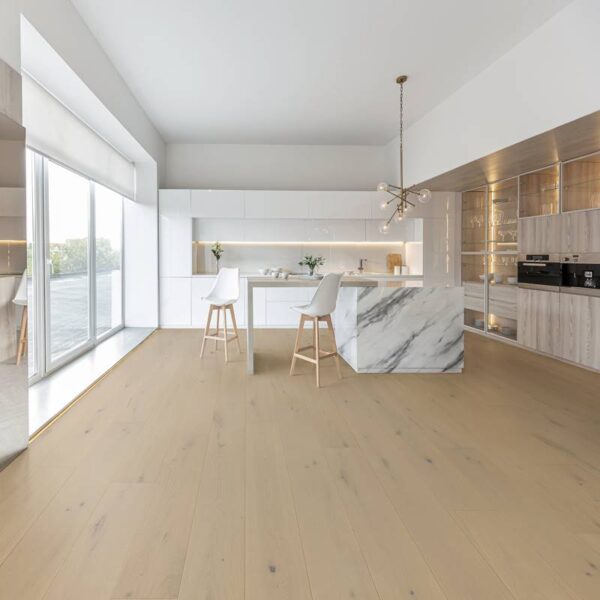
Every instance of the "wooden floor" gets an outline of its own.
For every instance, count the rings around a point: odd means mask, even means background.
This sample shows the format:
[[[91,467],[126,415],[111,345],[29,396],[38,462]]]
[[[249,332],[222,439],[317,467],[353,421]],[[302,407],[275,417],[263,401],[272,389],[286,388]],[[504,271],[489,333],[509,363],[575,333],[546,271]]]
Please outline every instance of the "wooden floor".
[[[473,335],[467,336],[466,371],[461,375],[357,375],[344,365],[344,379],[338,383],[333,364],[323,367],[321,390],[315,388],[312,368],[302,363],[295,378],[288,375],[294,331],[257,331],[257,375],[246,376],[244,355],[226,366],[212,348],[201,362],[199,332],[161,330],[149,338],[0,474],[0,599],[9,600],[181,599],[196,600],[380,599],[385,600],[598,600],[600,596],[600,376]]]

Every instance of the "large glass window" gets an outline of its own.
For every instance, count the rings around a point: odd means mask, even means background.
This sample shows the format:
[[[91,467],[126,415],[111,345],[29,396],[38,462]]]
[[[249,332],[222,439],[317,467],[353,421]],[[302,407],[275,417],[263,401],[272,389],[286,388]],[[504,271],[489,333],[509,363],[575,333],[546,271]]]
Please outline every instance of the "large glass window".
[[[47,161],[48,203],[48,232],[47,255],[49,290],[48,323],[50,362],[54,363],[57,359],[89,341],[90,337],[89,230],[90,204],[89,200],[90,188],[89,180],[50,161]]]
[[[30,376],[37,379],[73,358],[122,327],[123,319],[122,267],[123,199],[121,195],[95,182],[32,151],[28,151],[28,272],[31,276],[29,289],[30,345]]]
[[[122,324],[122,236],[123,198],[118,194],[103,186],[96,184],[94,197],[95,211],[95,255],[96,277],[96,336],[101,336]]]

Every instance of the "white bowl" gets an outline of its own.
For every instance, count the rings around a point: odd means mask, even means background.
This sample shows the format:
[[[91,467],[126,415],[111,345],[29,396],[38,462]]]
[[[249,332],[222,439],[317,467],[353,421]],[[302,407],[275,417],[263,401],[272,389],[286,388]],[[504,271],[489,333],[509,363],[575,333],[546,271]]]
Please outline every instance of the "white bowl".
[[[259,269],[258,270],[259,274],[265,276],[263,275],[267,275],[269,273],[269,269],[261,268]]]

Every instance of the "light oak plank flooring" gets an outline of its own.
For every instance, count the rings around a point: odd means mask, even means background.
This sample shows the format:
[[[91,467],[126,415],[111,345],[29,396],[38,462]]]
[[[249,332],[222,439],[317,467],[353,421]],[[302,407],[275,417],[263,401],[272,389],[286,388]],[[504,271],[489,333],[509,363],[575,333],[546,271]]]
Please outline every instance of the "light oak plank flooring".
[[[256,331],[256,376],[245,375],[245,356],[233,354],[228,365],[212,346],[200,360],[201,332],[165,329],[152,335],[46,431],[0,475],[0,600],[419,600],[597,600],[600,596],[600,375],[473,335],[466,335],[466,371],[460,375],[356,375],[345,365],[339,382],[333,364],[322,367],[322,389],[314,387],[314,370],[300,363],[296,377],[288,376],[294,331]]]

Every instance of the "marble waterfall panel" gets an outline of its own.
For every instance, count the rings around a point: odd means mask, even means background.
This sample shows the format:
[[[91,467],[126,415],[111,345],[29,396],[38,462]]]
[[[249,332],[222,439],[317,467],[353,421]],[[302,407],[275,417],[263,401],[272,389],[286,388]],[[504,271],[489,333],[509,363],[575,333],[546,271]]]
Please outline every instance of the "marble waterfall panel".
[[[463,317],[463,293],[461,287],[417,288],[376,287],[341,291],[339,317],[336,313],[336,326],[341,335],[340,354],[358,372],[376,373],[397,372],[461,372],[464,362]],[[353,303],[356,307],[356,317],[352,312]]]

